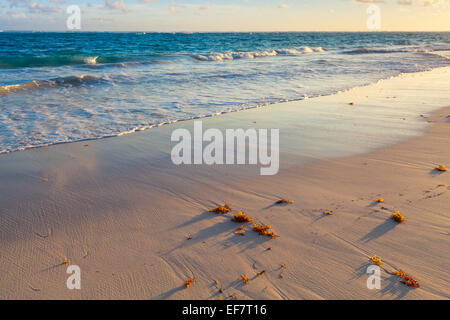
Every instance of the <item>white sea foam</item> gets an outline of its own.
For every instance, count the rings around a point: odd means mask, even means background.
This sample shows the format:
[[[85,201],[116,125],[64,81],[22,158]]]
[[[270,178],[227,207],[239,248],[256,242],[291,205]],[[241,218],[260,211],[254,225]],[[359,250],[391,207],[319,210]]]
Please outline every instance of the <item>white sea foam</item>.
[[[98,56],[94,56],[96,57],[88,57],[84,59],[85,63],[93,65],[91,64],[97,64],[97,62]]]
[[[99,76],[91,75],[75,75],[77,76],[72,76],[50,79],[52,80],[33,80],[24,84],[8,85],[0,87],[0,97],[21,91],[41,89],[53,87],[74,86],[80,86],[86,84],[98,82],[107,79]]]
[[[0,154],[40,146],[129,134],[166,124],[189,119],[198,119],[256,107],[263,107],[273,103],[305,99],[375,82],[402,73],[415,72],[448,65],[448,45],[439,48],[426,46],[422,47],[402,48],[398,46],[378,47],[372,50],[388,54],[363,55],[371,51],[353,47],[355,55],[345,54],[352,49],[330,48],[326,51],[321,47],[300,47],[289,49],[243,52],[232,51],[191,56],[184,52],[157,61],[145,56],[135,60],[115,62],[115,57],[90,57],[84,64],[47,68],[26,68],[16,72],[4,71],[3,83],[0,87],[0,125],[2,132],[0,139]],[[230,61],[238,59],[250,59],[283,56],[284,58],[255,59],[249,67],[240,63],[205,63],[197,61]],[[89,69],[88,74],[79,74],[82,68]],[[76,57],[82,64],[83,57]]]
[[[432,54],[446,59],[449,60],[450,60],[450,50],[442,50],[444,51],[439,51],[427,52],[428,54]]]
[[[277,49],[265,51],[245,52],[233,52],[215,53],[204,55],[198,54],[193,56],[194,59],[201,61],[218,61],[218,62],[234,60],[243,59],[252,59],[262,57],[274,56],[281,55],[296,55],[312,53],[326,51],[321,47],[311,47],[306,46],[293,49]]]

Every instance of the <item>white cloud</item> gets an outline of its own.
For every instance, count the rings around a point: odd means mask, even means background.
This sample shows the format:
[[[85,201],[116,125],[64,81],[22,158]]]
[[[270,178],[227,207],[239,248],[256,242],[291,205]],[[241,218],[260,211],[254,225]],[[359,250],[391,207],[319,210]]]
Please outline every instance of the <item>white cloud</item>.
[[[25,4],[26,2],[26,0],[8,0],[6,1],[10,3],[10,7],[12,8],[13,7],[17,7],[22,4]]]
[[[31,13],[61,13],[63,12],[61,8],[57,7],[48,6],[41,3],[33,2],[32,2],[28,4],[28,8]]]
[[[353,0],[353,1],[361,3],[385,3],[385,0]]]
[[[119,10],[123,12],[127,12],[128,10],[124,0],[105,0],[105,7],[112,10]]]
[[[19,13],[17,14],[11,14],[11,18],[14,19],[26,19],[26,14],[24,13]]]
[[[442,5],[446,1],[442,0],[397,0],[397,4],[406,6],[410,6],[416,3],[417,5],[421,5],[426,7],[430,7],[431,6],[436,7]]]
[[[182,4],[176,3],[172,0],[171,0],[171,4],[169,6],[169,10],[172,12],[176,12],[176,9],[179,8],[186,8],[186,6]]]
[[[443,4],[444,2],[444,0],[423,0],[425,1],[420,1],[422,2],[424,6],[439,6]]]
[[[211,8],[211,4],[208,2],[207,2],[198,8],[201,10],[210,10]]]

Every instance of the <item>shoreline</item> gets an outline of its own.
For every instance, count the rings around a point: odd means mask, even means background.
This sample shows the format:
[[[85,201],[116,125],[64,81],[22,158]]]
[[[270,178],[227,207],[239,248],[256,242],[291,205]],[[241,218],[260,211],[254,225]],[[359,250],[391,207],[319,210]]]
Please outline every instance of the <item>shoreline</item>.
[[[450,67],[446,66],[441,66],[429,70],[405,73],[400,73],[396,75],[380,79],[372,83],[362,85],[353,87],[340,91],[335,92],[325,95],[311,96],[313,97],[306,96],[303,98],[268,103],[225,111],[203,115],[193,117],[189,118],[158,123],[146,126],[138,127],[126,131],[111,135],[107,135],[99,137],[85,138],[79,140],[69,141],[59,141],[46,144],[23,147],[7,151],[0,151],[0,157],[7,154],[39,148],[45,148],[65,144],[80,143],[92,141],[98,141],[106,139],[115,138],[154,129],[164,126],[171,125],[179,123],[212,118],[229,114],[263,108],[275,108],[281,105],[296,103],[310,99],[319,99],[325,97],[334,97],[332,96],[343,94],[357,90],[369,88],[390,80],[404,76],[425,74],[431,72],[439,72],[439,70],[449,70]]]
[[[277,124],[287,132],[282,142],[280,158],[283,162],[278,175],[261,177],[252,166],[175,166],[170,163],[169,126],[163,126],[147,135],[145,131],[115,139],[96,140],[86,147],[80,142],[7,154],[0,157],[0,177],[4,182],[0,187],[0,269],[4,275],[0,281],[0,297],[4,299],[225,299],[232,297],[248,299],[448,299],[448,241],[450,186],[448,173],[437,174],[433,169],[440,164],[450,165],[448,92],[437,82],[420,89],[415,75],[392,81],[396,97],[378,90],[376,86],[354,90],[355,107],[348,106],[349,92],[308,100],[308,108],[296,108],[305,101],[286,103],[277,107],[253,109],[234,115],[204,119],[206,125],[224,128],[230,125],[244,128]],[[244,211],[258,223],[269,224],[280,238],[271,239],[257,235],[248,228],[245,236],[235,235],[236,224],[230,221],[231,215],[217,215],[206,210],[225,203],[229,203],[234,212]],[[390,269],[401,269],[419,280],[421,287],[412,289],[400,283],[397,278],[382,271],[382,290],[367,290],[365,269],[370,263],[369,256],[381,256],[383,266]],[[303,137],[293,135],[309,126],[322,125],[313,121],[330,113],[336,118],[327,120],[342,137],[330,137],[331,132],[324,132],[325,142],[321,136]],[[67,290],[65,259],[81,267],[82,273],[82,290]],[[379,125],[380,119],[370,119],[370,112],[379,112],[382,106],[389,116]],[[399,209],[407,220],[398,225],[391,221],[390,215]],[[449,73],[435,71],[436,78],[448,84]],[[367,90],[373,110],[362,110]],[[282,198],[296,201],[286,206],[277,206],[273,203]],[[197,279],[190,289],[184,289],[184,281],[192,276]],[[244,274],[251,279],[246,286],[237,279]],[[364,120],[365,130],[350,128]],[[372,201],[383,196],[385,203],[376,205]],[[331,209],[335,214],[328,216],[322,213]],[[417,105],[428,100],[430,105]],[[433,107],[434,112],[425,118]]]

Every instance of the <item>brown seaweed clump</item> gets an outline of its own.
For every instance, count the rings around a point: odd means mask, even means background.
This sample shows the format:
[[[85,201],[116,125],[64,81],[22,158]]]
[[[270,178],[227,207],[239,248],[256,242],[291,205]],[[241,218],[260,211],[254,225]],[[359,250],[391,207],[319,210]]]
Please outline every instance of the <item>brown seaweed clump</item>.
[[[265,235],[267,231],[272,227],[268,225],[261,225],[255,224],[253,228],[253,231],[257,232],[261,235]]]
[[[231,208],[226,204],[223,206],[219,206],[213,209],[207,210],[210,212],[214,212],[218,214],[225,214],[231,211]]]
[[[398,211],[396,212],[392,215],[392,218],[395,222],[400,223],[404,222],[405,219],[403,215]]]
[[[440,166],[435,168],[435,170],[442,172],[448,171],[447,170],[447,169],[445,165],[440,165]]]
[[[243,275],[239,277],[238,280],[242,280],[245,284],[248,284],[249,280],[249,278],[245,275]]]
[[[185,287],[188,288],[195,282],[195,278],[190,278],[186,280],[185,281]]]
[[[275,204],[290,204],[295,203],[295,201],[282,199],[277,201],[276,200]]]
[[[413,287],[420,287],[420,285],[418,281],[410,276],[409,276],[404,272],[400,270],[394,272],[398,276],[402,278],[402,280],[400,280],[400,282],[408,286]]]
[[[253,223],[253,219],[252,219],[243,212],[238,212],[240,213],[234,214],[232,221],[238,223]]]
[[[267,225],[261,225],[255,224],[253,227],[253,231],[257,232],[261,235],[263,235],[271,237],[272,239],[278,237],[274,232],[270,231],[271,226]]]
[[[267,271],[263,270],[259,272],[257,272],[257,276],[261,276]]]
[[[380,266],[381,264],[381,258],[380,258],[375,255],[371,257],[372,262],[377,265]]]

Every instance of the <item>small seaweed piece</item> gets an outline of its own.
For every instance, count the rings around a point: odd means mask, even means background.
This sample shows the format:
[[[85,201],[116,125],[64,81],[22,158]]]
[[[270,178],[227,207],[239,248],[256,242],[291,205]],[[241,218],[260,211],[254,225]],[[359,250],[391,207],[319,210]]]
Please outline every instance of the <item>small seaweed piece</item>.
[[[333,211],[331,210],[327,211],[324,211],[323,214],[328,215],[333,215]]]
[[[62,264],[70,264],[70,262],[66,257],[62,262]]]
[[[372,262],[379,266],[381,265],[381,258],[380,258],[375,255],[371,257]]]
[[[188,288],[195,282],[195,278],[188,278],[190,279],[186,279],[185,282],[185,287]]]
[[[281,266],[280,264],[281,268],[286,268],[286,264],[281,264]]]
[[[252,219],[249,217],[243,212],[240,212],[236,214],[235,213],[232,220],[233,222],[242,223],[253,223],[253,219]]]
[[[275,232],[270,231],[271,226],[267,225],[264,225],[254,224],[253,229],[253,231],[257,232],[261,235],[265,235],[271,237],[272,239],[278,237],[280,237],[274,233]]]
[[[356,104],[352,101],[347,104],[352,105]]]
[[[384,203],[385,199],[384,201],[384,198],[381,198],[377,199],[373,202],[380,203]]]
[[[253,227],[253,231],[257,232],[261,235],[266,235],[266,234],[271,227],[268,225],[261,225],[255,224]]]
[[[231,208],[226,204],[223,206],[219,206],[213,209],[207,210],[210,212],[214,212],[218,214],[223,214],[227,213],[231,211]]]
[[[33,290],[35,292],[40,292],[41,290],[42,289],[31,287],[33,286],[29,286],[31,290]]]
[[[214,280],[214,283],[217,285],[219,285],[219,281],[218,280]]]
[[[261,276],[262,275],[267,271],[263,270],[259,272],[257,272],[257,276]]]
[[[278,237],[280,236],[271,231],[268,231],[264,234],[272,238],[273,239],[277,237]]]
[[[245,284],[248,284],[249,280],[249,278],[245,275],[243,275],[239,277],[238,280],[242,280]]]
[[[447,169],[445,165],[440,165],[440,166],[435,168],[435,170],[442,172],[448,171],[447,170]]]
[[[418,281],[412,277],[407,275],[406,273],[401,270],[397,270],[399,271],[395,271],[395,274],[403,279],[399,281],[407,286],[414,287],[420,287],[420,285]]]
[[[290,204],[295,203],[295,201],[282,199],[277,201],[276,200],[275,204]]]
[[[404,222],[404,218],[405,219],[403,215],[398,211],[396,212],[392,215],[392,218],[395,222],[400,223]]]
[[[245,232],[243,231],[239,231],[234,234],[236,234],[241,236],[245,236]]]
[[[237,230],[244,230],[245,228],[245,226],[240,226],[235,229]]]
[[[253,229],[253,231],[257,232],[261,235],[265,235],[267,231],[272,227],[268,225],[264,225],[254,224]]]

